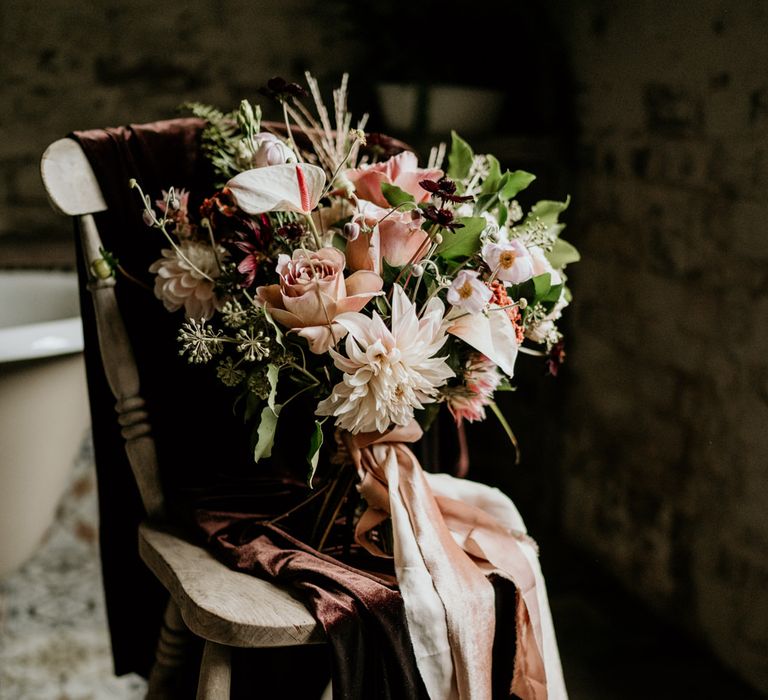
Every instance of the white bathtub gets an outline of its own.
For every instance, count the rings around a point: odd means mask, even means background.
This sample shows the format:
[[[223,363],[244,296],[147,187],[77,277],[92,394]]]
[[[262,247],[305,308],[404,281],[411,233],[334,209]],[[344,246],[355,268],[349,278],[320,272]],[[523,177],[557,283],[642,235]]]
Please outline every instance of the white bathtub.
[[[0,271],[0,576],[21,564],[39,544],[51,522],[77,453],[89,424],[89,416],[82,349],[83,345],[78,303],[76,274],[72,273],[44,271]]]

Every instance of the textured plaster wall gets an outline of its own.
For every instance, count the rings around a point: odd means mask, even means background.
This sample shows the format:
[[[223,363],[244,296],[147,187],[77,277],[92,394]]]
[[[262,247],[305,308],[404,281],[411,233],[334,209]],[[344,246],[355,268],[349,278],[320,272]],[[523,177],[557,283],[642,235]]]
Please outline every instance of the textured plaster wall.
[[[595,553],[599,562],[660,613],[681,623],[756,686],[768,692],[768,40],[768,3],[758,1],[673,3],[656,0],[616,3],[568,0],[555,3],[572,64],[579,129],[579,167],[570,229],[585,258],[574,272],[570,366],[572,382],[564,465],[564,525],[569,538]]]
[[[147,0],[118,1],[4,0],[0,5],[0,222],[0,234],[14,233],[35,234],[62,227],[62,220],[50,212],[39,180],[38,163],[45,146],[72,130],[175,117],[177,105],[186,100],[207,101],[228,108],[245,96],[254,97],[256,89],[274,74],[298,76],[309,66],[318,74],[338,74],[349,62],[344,45],[334,43],[333,35],[319,30],[312,0],[265,2],[261,0],[199,0],[188,3],[159,3]]]

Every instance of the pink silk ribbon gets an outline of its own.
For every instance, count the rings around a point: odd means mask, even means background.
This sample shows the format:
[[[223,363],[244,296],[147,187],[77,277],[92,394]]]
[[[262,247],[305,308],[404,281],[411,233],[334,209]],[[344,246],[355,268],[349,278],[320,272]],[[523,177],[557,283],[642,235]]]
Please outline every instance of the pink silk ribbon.
[[[413,452],[405,445],[421,438],[421,428],[415,423],[386,432],[342,436],[361,481],[359,489],[368,506],[358,523],[355,536],[358,543],[376,556],[387,556],[372,538],[374,528],[390,516],[392,521],[395,568],[419,671],[432,700],[491,700],[491,663],[495,626],[494,590],[486,576],[496,574],[511,580],[517,588],[516,630],[517,640],[511,691],[524,700],[562,700],[567,698],[553,625],[535,544],[526,534],[524,523],[513,503],[496,489],[443,474],[425,474]]]

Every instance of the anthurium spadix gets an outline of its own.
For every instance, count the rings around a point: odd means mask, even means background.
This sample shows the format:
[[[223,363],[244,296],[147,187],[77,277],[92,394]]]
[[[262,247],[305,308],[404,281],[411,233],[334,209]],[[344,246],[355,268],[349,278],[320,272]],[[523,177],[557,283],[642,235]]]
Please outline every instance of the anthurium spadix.
[[[515,362],[518,351],[518,345],[513,324],[504,309],[492,304],[485,313],[468,313],[453,307],[445,319],[446,332],[459,338],[497,364],[499,368],[509,376],[513,376]]]
[[[317,205],[325,186],[326,178],[324,170],[318,166],[302,163],[287,163],[246,170],[233,178],[226,184],[239,208],[250,215],[256,215],[273,211],[289,211],[308,215]]]

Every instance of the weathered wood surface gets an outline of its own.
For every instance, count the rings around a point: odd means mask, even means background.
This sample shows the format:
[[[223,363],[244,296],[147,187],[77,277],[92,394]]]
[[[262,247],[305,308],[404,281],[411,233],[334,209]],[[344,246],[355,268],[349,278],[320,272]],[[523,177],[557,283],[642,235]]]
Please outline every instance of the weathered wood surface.
[[[196,698],[200,700],[228,700],[230,696],[231,676],[231,667],[230,648],[208,640],[205,645],[201,665]]]
[[[324,642],[323,630],[301,601],[288,591],[256,577],[231,570],[212,556],[208,551],[163,530],[144,524],[139,531],[139,550],[144,561],[168,590],[180,608],[183,619],[192,632],[208,640],[237,647],[258,647],[291,646]]]
[[[95,176],[80,146],[73,139],[65,138],[52,143],[43,154],[41,162],[41,174],[45,188],[53,207],[57,212],[72,216],[95,213],[106,210],[107,207]]]

